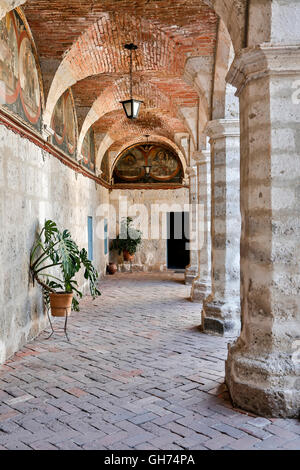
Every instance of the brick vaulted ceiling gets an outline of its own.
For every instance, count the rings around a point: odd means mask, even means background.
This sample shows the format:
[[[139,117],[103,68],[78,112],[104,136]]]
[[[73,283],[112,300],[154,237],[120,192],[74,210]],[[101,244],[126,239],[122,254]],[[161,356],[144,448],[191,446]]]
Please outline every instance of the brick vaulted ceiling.
[[[101,115],[98,122],[91,122],[96,132],[103,134],[109,133],[112,139],[125,138],[126,132],[131,139],[134,132],[138,135],[147,131],[173,139],[175,132],[189,132],[184,120],[180,119],[180,107],[196,107],[199,96],[191,84],[186,83],[183,76],[186,59],[190,57],[214,57],[218,21],[217,17],[204,0],[78,0],[65,1],[59,0],[28,0],[24,7],[24,11],[33,34],[41,61],[46,93],[48,93],[55,74],[62,61],[67,62],[76,83],[72,87],[78,114],[79,129],[82,126],[92,106],[102,95],[109,99],[108,90],[114,90],[110,98],[116,102]],[[145,101],[140,119],[135,123],[127,122],[123,117],[118,101],[120,97],[124,99],[128,83],[129,57],[123,46],[131,41],[139,46],[134,56],[134,94]]]

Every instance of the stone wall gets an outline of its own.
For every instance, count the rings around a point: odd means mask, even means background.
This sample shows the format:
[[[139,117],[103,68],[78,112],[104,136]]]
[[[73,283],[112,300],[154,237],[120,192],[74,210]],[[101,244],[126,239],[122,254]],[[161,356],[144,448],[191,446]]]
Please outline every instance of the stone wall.
[[[122,216],[119,209],[120,205],[120,198],[127,198],[128,215],[134,218],[139,218],[139,227],[143,233],[144,238],[135,256],[132,269],[144,271],[162,271],[167,269],[167,244],[166,240],[162,238],[163,226],[167,217],[166,215],[160,215],[159,220],[159,239],[154,239],[151,235],[151,218],[147,219],[147,214],[151,215],[151,204],[161,205],[169,212],[184,211],[184,205],[189,203],[188,194],[188,189],[182,188],[183,189],[165,190],[113,190],[110,196],[110,203],[115,209],[118,221]],[[122,257],[118,257],[116,253],[112,251],[111,256],[111,260],[122,264]],[[141,205],[135,209],[143,208],[145,209],[137,210],[136,214],[132,213],[133,205]],[[112,226],[112,218],[110,224],[110,238],[115,238],[111,230]],[[145,237],[148,232],[148,238]]]
[[[97,208],[100,202],[108,202],[108,190],[100,186],[96,187],[95,182],[80,175],[76,178],[75,172],[29,141],[12,132],[2,125],[0,131],[0,260],[1,264],[0,275],[0,363],[10,356],[38,334],[47,325],[46,316],[43,309],[40,287],[32,287],[29,277],[29,257],[36,231],[46,218],[55,220],[61,228],[68,228],[79,246],[88,248],[87,217],[92,215],[94,224],[94,263],[100,274],[105,272],[107,258],[104,254],[104,241],[97,238]],[[78,282],[83,285],[83,276]]]

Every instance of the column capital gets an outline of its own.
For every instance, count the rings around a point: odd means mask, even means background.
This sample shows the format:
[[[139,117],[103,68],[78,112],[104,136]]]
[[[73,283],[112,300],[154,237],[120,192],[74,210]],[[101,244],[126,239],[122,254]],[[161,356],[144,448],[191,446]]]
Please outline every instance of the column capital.
[[[190,177],[196,176],[197,174],[197,170],[196,166],[191,166],[186,168],[186,174]]]
[[[209,121],[206,126],[206,132],[209,137],[213,140],[220,139],[226,137],[239,137],[240,133],[240,123],[239,119],[219,119],[217,120]]]
[[[210,162],[210,158],[211,154],[210,150],[203,150],[199,151],[194,151],[192,157],[196,164],[196,166],[203,165],[201,164],[206,164]]]
[[[299,75],[300,71],[300,45],[273,45],[266,43],[259,46],[244,49],[238,53],[234,60],[226,77],[226,81],[232,85],[237,89],[236,96],[239,96],[244,88],[250,81],[259,79],[268,76],[288,76]]]

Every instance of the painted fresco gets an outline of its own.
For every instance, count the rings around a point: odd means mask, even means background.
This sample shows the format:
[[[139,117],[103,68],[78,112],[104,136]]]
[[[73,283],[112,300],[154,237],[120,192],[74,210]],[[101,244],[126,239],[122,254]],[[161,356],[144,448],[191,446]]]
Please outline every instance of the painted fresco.
[[[74,154],[76,146],[76,121],[74,108],[71,93],[66,93],[65,104],[64,110],[65,110],[66,135],[66,143],[68,148],[68,152],[72,155]]]
[[[159,146],[155,144],[147,144],[145,145],[137,145],[130,148],[123,152],[116,165],[113,173],[114,183],[139,183],[143,182],[154,183],[182,183],[183,173],[182,166],[179,158],[172,150],[167,147]],[[144,166],[147,165],[151,166],[150,174],[147,179]]]
[[[109,157],[108,152],[106,152],[102,160],[101,165],[102,178],[106,181],[109,182]]]
[[[54,135],[52,139],[53,144],[59,147],[65,153],[75,159],[76,152],[77,134],[77,126],[72,94],[71,90],[67,90],[59,99],[55,107],[52,118],[51,126],[54,131]]]
[[[23,21],[20,16],[15,10],[6,15],[0,22],[0,96],[1,104],[9,110],[17,114],[28,123],[32,125],[36,128],[41,129],[41,95],[39,75],[32,42],[30,36]]]
[[[95,171],[95,143],[94,132],[92,128],[87,132],[82,147],[82,151],[81,151],[83,159],[83,166],[84,166],[88,169],[93,172]]]

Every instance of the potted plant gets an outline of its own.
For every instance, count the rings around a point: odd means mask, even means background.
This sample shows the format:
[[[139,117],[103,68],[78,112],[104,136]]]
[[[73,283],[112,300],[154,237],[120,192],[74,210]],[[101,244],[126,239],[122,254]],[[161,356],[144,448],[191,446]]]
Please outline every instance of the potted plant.
[[[112,243],[112,249],[117,250],[119,254],[123,253],[123,257],[125,261],[132,261],[135,253],[136,253],[138,247],[141,243],[142,239],[142,232],[139,230],[133,227],[132,222],[133,224],[133,220],[130,216],[122,219],[121,224],[121,228],[120,233],[117,237]]]
[[[109,275],[114,275],[117,271],[117,265],[113,262],[109,262],[108,266],[107,267],[107,271]]]
[[[37,238],[32,249],[30,257],[30,270],[33,281],[35,280],[43,287],[46,303],[51,306],[51,312],[53,316],[66,316],[70,314],[71,310],[79,311],[79,299],[82,298],[82,292],[79,290],[75,275],[84,267],[84,278],[89,281],[90,292],[93,298],[101,294],[96,286],[98,273],[89,259],[85,249],[80,250],[68,230],[60,231],[54,221],[47,220]],[[61,279],[54,273],[52,268],[58,268],[61,273]]]

